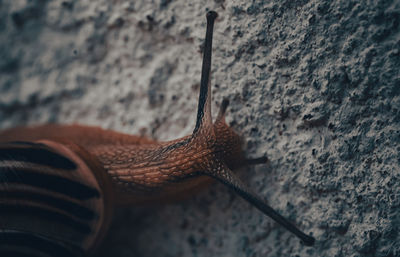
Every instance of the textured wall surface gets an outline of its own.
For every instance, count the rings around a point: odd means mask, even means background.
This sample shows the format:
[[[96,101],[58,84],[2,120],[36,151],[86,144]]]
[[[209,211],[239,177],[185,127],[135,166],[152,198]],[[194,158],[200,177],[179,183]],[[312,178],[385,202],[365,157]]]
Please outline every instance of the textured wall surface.
[[[318,240],[314,247],[304,247],[299,240],[221,185],[215,183],[189,200],[164,206],[134,207],[119,211],[99,256],[400,256],[400,25],[400,1],[303,0],[239,1],[205,1],[161,0],[146,1],[102,0],[90,1],[2,0],[0,4],[0,128],[51,122],[89,124],[133,134],[142,134],[161,140],[168,140],[190,134],[194,126],[201,66],[201,52],[205,28],[205,12],[211,8],[219,13],[214,39],[213,70],[213,111],[225,96],[231,100],[227,121],[245,138],[248,156],[258,156],[267,153],[271,163],[238,171],[243,180],[276,209]]]

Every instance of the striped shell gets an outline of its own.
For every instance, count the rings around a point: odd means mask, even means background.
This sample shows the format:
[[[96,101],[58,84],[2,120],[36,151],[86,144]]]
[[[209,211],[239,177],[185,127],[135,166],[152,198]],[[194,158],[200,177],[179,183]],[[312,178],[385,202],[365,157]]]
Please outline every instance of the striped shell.
[[[82,256],[92,251],[103,236],[111,217],[112,208],[111,203],[112,192],[110,183],[101,165],[91,155],[73,143],[49,141],[44,140],[35,142],[16,142],[0,144],[0,256]]]

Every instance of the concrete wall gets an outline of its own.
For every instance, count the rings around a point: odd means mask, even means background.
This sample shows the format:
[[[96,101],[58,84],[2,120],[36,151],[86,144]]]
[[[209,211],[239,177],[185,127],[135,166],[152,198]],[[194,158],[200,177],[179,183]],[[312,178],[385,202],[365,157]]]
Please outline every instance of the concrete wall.
[[[151,207],[135,207],[118,211],[115,222],[101,250],[101,256],[400,256],[399,226],[400,222],[400,75],[400,1],[303,0],[249,1],[199,1],[167,0],[145,1],[102,0],[90,1],[2,0],[0,6],[0,128],[51,122],[62,123],[82,123],[134,134],[142,134],[161,140],[168,140],[190,134],[194,127],[201,67],[201,51],[205,29],[205,12],[211,8],[219,13],[214,36],[213,69],[213,105],[214,111],[224,96],[232,100],[227,119],[246,141],[246,150],[249,156],[268,155],[271,163],[238,171],[245,182],[282,214],[319,240],[314,247],[304,247],[299,240],[221,185],[214,184],[191,199],[170,205]]]

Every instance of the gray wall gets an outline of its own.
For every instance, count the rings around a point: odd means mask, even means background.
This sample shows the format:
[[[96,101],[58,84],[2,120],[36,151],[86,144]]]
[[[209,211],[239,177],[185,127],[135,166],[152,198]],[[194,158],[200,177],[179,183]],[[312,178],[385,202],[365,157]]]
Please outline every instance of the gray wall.
[[[227,119],[246,141],[246,150],[249,156],[259,156],[266,152],[270,160],[269,165],[246,168],[238,172],[245,182],[282,214],[319,240],[314,247],[305,247],[293,236],[221,185],[214,184],[190,199],[169,205],[152,207],[134,207],[120,211],[99,256],[367,256],[400,256],[399,224],[400,123],[400,5],[399,1],[320,1],[316,0],[288,1],[185,1],[181,0],[139,1],[106,0],[86,1],[0,0],[0,128],[51,122],[89,124],[133,134],[143,134],[159,140],[173,139],[189,134],[194,127],[201,67],[201,49],[205,32],[205,14],[208,9],[216,10],[220,15],[216,26],[213,57],[213,104],[214,112],[224,96],[232,100]]]

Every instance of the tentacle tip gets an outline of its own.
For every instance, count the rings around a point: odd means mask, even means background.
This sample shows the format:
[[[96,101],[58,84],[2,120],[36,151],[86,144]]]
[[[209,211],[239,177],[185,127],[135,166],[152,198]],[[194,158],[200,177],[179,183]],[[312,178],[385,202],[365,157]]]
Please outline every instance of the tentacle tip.
[[[251,165],[264,164],[268,162],[269,160],[267,156],[261,156],[263,157],[253,158],[249,158],[245,160],[245,162],[247,165]]]
[[[226,111],[229,104],[229,100],[226,98],[224,98],[220,106],[220,112],[223,116],[224,115]]]
[[[309,246],[313,246],[315,242],[315,238],[311,236],[307,236],[304,238],[302,238],[302,241],[304,245]]]
[[[259,158],[260,163],[267,163],[269,160],[267,156],[264,156]]]
[[[206,17],[207,17],[207,21],[208,20],[214,21],[218,16],[217,12],[210,10],[212,11],[208,11]]]
[[[225,110],[226,110],[226,109],[228,106],[230,102],[228,98],[224,98],[221,104],[221,108]]]

